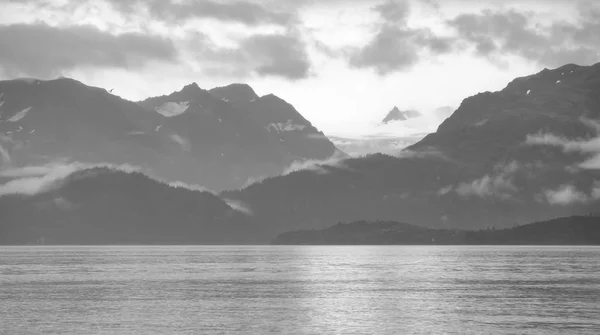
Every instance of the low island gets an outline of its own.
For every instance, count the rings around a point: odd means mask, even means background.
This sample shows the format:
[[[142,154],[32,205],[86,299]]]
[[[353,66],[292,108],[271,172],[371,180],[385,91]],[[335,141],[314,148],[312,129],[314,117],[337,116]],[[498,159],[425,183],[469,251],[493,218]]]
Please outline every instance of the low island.
[[[473,231],[452,229],[436,229],[417,226],[405,223],[389,221],[378,221],[374,222],[362,221],[347,223],[339,223],[324,229],[316,230],[299,230],[280,234],[271,243],[278,245],[600,245],[600,216],[572,216],[518,226],[506,229],[489,229]]]

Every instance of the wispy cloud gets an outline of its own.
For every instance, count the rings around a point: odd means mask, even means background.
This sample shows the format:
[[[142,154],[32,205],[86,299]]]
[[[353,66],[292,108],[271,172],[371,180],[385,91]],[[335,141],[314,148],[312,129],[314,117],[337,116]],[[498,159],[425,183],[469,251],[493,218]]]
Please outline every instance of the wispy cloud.
[[[577,189],[574,185],[568,184],[561,185],[557,189],[547,190],[543,193],[545,198],[550,204],[555,205],[569,205],[579,203],[588,203],[600,199],[600,183],[596,182],[594,186],[590,195],[587,194]]]
[[[60,181],[61,181],[72,173],[78,170],[79,167],[75,165],[57,165],[52,168],[48,168],[45,173],[41,173],[41,169],[33,169],[29,171],[24,171],[12,170],[5,175],[12,176],[18,176],[22,178],[12,180],[0,186],[0,196],[12,194],[33,195],[46,192],[58,186]]]
[[[541,145],[552,146],[561,148],[564,152],[569,153],[576,152],[588,155],[588,158],[577,165],[584,169],[600,169],[600,122],[595,120],[585,119],[580,120],[586,125],[596,131],[596,137],[588,139],[568,139],[565,137],[547,133],[532,134],[527,135],[525,143],[529,145]]]
[[[102,164],[87,164],[75,162],[71,163],[55,162],[40,166],[31,166],[1,170],[0,177],[15,178],[0,186],[0,196],[12,194],[34,195],[50,191],[60,186],[60,182],[73,173],[77,171],[97,167],[105,167],[126,172],[136,172],[141,170],[139,168],[126,164],[122,165]]]
[[[508,164],[496,166],[494,173],[486,175],[469,183],[462,183],[457,186],[455,192],[462,196],[475,196],[483,198],[489,197],[510,198],[517,190],[513,180],[515,174],[519,168],[519,164],[515,161]],[[447,193],[448,189],[442,189]]]
[[[294,161],[289,167],[285,169],[282,175],[286,175],[298,171],[305,170],[312,171],[319,174],[324,174],[328,173],[326,166],[342,168],[347,168],[344,164],[344,160],[349,158],[345,156],[337,153],[327,159],[323,160],[312,160]]]
[[[0,167],[10,163],[12,161],[11,157],[6,149],[0,144],[0,159],[1,157],[0,163]]]
[[[211,192],[212,194],[212,191],[201,185],[193,184],[188,184],[180,181],[177,181],[173,182],[169,182],[168,185],[175,188],[182,188],[195,191],[207,192]]]
[[[173,134],[169,136],[173,141],[180,145],[181,149],[184,151],[188,151],[191,149],[191,145],[189,141],[181,136],[177,134]]]
[[[244,214],[249,216],[253,215],[253,212],[249,206],[243,202],[238,200],[224,198],[223,200],[233,209]]]

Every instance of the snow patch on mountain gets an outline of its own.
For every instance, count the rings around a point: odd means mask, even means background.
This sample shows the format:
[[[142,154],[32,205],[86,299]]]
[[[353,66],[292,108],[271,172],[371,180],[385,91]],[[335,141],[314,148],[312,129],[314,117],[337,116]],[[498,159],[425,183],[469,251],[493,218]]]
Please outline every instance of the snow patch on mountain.
[[[484,125],[488,122],[488,119],[484,119],[480,121],[475,123],[474,126],[476,127],[480,127]]]
[[[13,116],[6,121],[12,122],[16,122],[19,121],[24,118],[27,114],[32,108],[31,106],[24,109],[17,113]]]
[[[271,123],[265,128],[269,131],[275,131],[278,133],[282,132],[295,131],[295,130],[302,131],[307,126],[303,125],[293,124],[293,120],[289,119],[284,123]]]
[[[182,102],[167,102],[160,106],[155,108],[155,111],[162,115],[167,117],[171,117],[182,114],[183,113],[189,108],[189,105],[190,101],[184,101]]]
[[[188,140],[177,134],[173,134],[169,136],[172,140],[181,146],[182,150],[187,151],[189,151],[191,147],[190,143]]]

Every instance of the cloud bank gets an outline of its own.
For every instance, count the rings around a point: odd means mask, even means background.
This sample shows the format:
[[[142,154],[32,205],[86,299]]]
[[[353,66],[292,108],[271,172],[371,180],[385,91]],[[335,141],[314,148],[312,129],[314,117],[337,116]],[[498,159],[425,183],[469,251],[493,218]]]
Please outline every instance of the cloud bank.
[[[31,24],[0,25],[0,59],[1,68],[10,76],[16,77],[25,75],[43,78],[53,77],[59,75],[66,70],[71,70],[79,66],[110,67],[132,69],[140,69],[151,61],[159,61],[172,62],[176,60],[177,52],[172,42],[168,39],[154,35],[137,33],[127,33],[115,35],[102,31],[93,25],[51,26],[42,22]]]
[[[474,48],[476,55],[484,57],[515,55],[534,62],[544,66],[557,67],[567,63],[588,64],[596,62],[600,56],[600,52],[597,47],[600,42],[600,8],[595,7],[590,3],[580,3],[577,23],[572,23],[565,21],[555,21],[546,24],[542,24],[535,21],[536,16],[534,12],[512,10],[496,10],[486,9],[479,13],[460,14],[453,19],[446,21],[448,25],[456,30],[459,40]]]

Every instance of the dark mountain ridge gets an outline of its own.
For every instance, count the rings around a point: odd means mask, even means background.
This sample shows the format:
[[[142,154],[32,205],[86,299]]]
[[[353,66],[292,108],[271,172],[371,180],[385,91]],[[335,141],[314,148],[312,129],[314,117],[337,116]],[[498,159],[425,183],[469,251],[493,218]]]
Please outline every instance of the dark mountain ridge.
[[[326,158],[336,153],[336,148],[289,104],[282,103],[273,96],[265,97],[263,102],[252,104],[253,90],[248,85],[236,84],[210,91],[203,90],[195,83],[184,86],[181,90],[168,95],[151,98],[136,103],[122,99],[101,88],[87,86],[72,79],[63,78],[45,81],[35,79],[0,81],[0,166],[20,167],[46,164],[58,158],[89,163],[129,164],[141,167],[145,171],[162,179],[202,185],[213,190],[234,189],[245,185],[249,180],[279,174],[295,161]],[[304,123],[300,130],[295,124],[282,123],[281,118],[289,119],[292,114]],[[215,92],[226,94],[232,102],[216,97]],[[276,132],[268,128],[269,123],[282,127]]]
[[[75,171],[64,178],[57,179],[42,192],[32,196],[13,194],[0,196],[0,244],[200,244],[255,243],[261,240],[264,234],[248,214],[235,209],[223,200],[209,192],[173,186],[154,180],[138,172],[125,172],[110,168],[98,167]]]
[[[600,245],[600,216],[574,216],[538,222],[505,229],[487,229],[472,231],[445,229],[433,229],[397,222],[361,222],[342,223],[319,230],[301,230],[280,234],[273,240],[272,244],[303,245]]]

